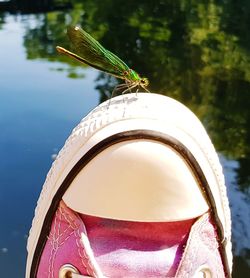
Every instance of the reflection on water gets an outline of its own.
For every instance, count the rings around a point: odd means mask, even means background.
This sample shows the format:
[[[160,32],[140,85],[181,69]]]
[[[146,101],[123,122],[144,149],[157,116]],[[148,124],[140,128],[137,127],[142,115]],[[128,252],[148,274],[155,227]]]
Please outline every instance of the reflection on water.
[[[24,277],[27,235],[30,227],[35,205],[47,172],[52,162],[51,156],[58,151],[73,128],[84,115],[98,104],[98,95],[94,88],[94,83],[97,75],[96,71],[89,69],[78,70],[79,74],[84,74],[85,79],[67,79],[67,73],[51,70],[51,67],[65,67],[60,61],[52,63],[41,59],[35,60],[27,60],[27,54],[24,45],[24,38],[27,26],[36,28],[41,16],[40,14],[37,21],[35,16],[15,16],[7,15],[0,29],[0,43],[1,47],[0,56],[1,65],[0,70],[0,156],[0,217],[1,221],[0,256],[1,277]]]
[[[249,195],[245,194],[239,189],[237,181],[237,172],[240,166],[239,162],[235,161],[228,160],[221,156],[221,162],[223,166],[226,182],[228,189],[228,195],[230,202],[231,211],[232,217],[232,225],[234,241],[234,256],[240,256],[249,260],[250,244],[250,231],[249,226],[250,220]]]
[[[233,218],[233,232],[235,261],[234,270],[234,277],[246,277],[249,270],[250,246],[250,209],[249,205],[250,191],[250,57],[250,38],[249,31],[250,5],[248,0],[232,1],[185,1],[136,1],[128,0],[125,6],[123,1],[66,1],[45,1],[18,1],[14,1],[7,7],[0,4],[0,11],[6,9],[11,13],[0,13],[0,43],[1,47],[0,88],[1,99],[0,106],[0,154],[5,159],[0,160],[0,200],[1,206],[0,215],[6,225],[1,231],[0,244],[0,264],[4,269],[17,261],[17,266],[8,277],[19,277],[24,270],[25,243],[36,200],[46,173],[52,161],[73,127],[94,106],[108,97],[117,81],[112,77],[84,66],[80,67],[76,62],[56,53],[55,46],[60,45],[70,48],[65,32],[66,26],[70,24],[80,24],[106,47],[115,53],[140,74],[149,78],[151,91],[176,98],[192,109],[201,119],[221,156],[227,182]],[[14,202],[9,203],[9,195]]]

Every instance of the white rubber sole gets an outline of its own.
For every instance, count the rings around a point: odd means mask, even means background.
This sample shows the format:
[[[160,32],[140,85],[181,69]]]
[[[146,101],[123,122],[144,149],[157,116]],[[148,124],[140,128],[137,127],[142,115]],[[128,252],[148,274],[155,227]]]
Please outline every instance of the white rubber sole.
[[[109,101],[101,104],[82,120],[69,137],[54,162],[48,174],[38,201],[27,245],[28,255],[26,269],[26,278],[33,277],[36,269],[33,264],[34,255],[37,250],[37,246],[40,236],[43,231],[44,222],[48,212],[54,201],[55,196],[60,189],[68,174],[84,155],[105,139],[119,133],[141,130],[158,132],[162,134],[166,134],[181,144],[195,159],[200,168],[209,186],[208,190],[212,208],[218,225],[221,231],[221,240],[225,252],[224,256],[228,267],[228,274],[232,269],[231,234],[231,218],[222,169],[218,157],[210,140],[204,128],[196,116],[182,104],[170,98],[155,94],[139,93],[137,94],[129,94],[113,98],[109,106]]]

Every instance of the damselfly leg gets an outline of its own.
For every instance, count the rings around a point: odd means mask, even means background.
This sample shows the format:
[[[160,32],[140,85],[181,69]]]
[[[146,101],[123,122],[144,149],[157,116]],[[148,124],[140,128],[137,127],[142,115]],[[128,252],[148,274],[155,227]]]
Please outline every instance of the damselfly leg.
[[[151,93],[145,86],[141,85],[140,85],[146,92]]]
[[[127,88],[128,88],[128,84],[127,83],[124,83],[117,85],[113,90],[111,94],[111,96],[109,100],[108,107],[107,107],[108,109],[111,103],[111,99],[115,96],[116,92],[120,92],[119,91],[124,89]]]
[[[122,92],[122,95],[129,91],[130,91],[131,94],[131,89],[132,89],[138,86],[138,84],[137,83],[133,84],[135,83],[131,83],[129,87]]]

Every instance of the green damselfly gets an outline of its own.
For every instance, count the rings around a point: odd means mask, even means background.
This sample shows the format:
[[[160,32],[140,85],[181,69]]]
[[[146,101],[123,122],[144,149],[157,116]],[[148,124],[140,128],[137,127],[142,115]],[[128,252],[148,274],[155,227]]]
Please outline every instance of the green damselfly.
[[[142,87],[144,90],[148,91],[146,87],[148,86],[149,82],[147,78],[141,78],[138,73],[131,69],[117,56],[105,48],[89,34],[81,28],[76,26],[77,27],[68,27],[67,33],[75,51],[77,54],[74,53],[62,47],[58,46],[56,48],[58,52],[62,53],[71,57],[79,61],[95,68],[99,70],[110,74],[125,81],[125,83],[119,85],[115,88],[123,91],[122,93],[129,91],[131,92],[131,89],[136,88]]]

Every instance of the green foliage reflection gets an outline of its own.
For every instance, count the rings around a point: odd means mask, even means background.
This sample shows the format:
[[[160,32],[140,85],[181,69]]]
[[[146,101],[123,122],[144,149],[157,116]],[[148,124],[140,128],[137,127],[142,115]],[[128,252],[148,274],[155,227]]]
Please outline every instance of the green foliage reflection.
[[[231,158],[238,159],[240,163],[250,166],[250,143],[250,36],[248,30],[250,18],[250,6],[249,1],[215,1],[210,0],[196,1],[181,0],[177,1],[129,0],[125,4],[122,0],[87,1],[72,0],[72,9],[63,12],[57,11],[49,12],[36,17],[37,24],[36,28],[27,27],[24,43],[29,59],[45,59],[63,62],[70,77],[79,77],[76,62],[56,53],[55,46],[60,45],[69,47],[65,32],[67,24],[78,24],[88,31],[107,48],[126,61],[128,65],[135,69],[142,75],[148,77],[151,83],[150,91],[173,97],[181,101],[192,109],[205,124],[218,150]],[[100,72],[97,82],[97,88],[100,93],[100,99],[104,100],[110,93],[115,83],[114,79]],[[249,181],[250,175],[244,171],[244,181]]]

